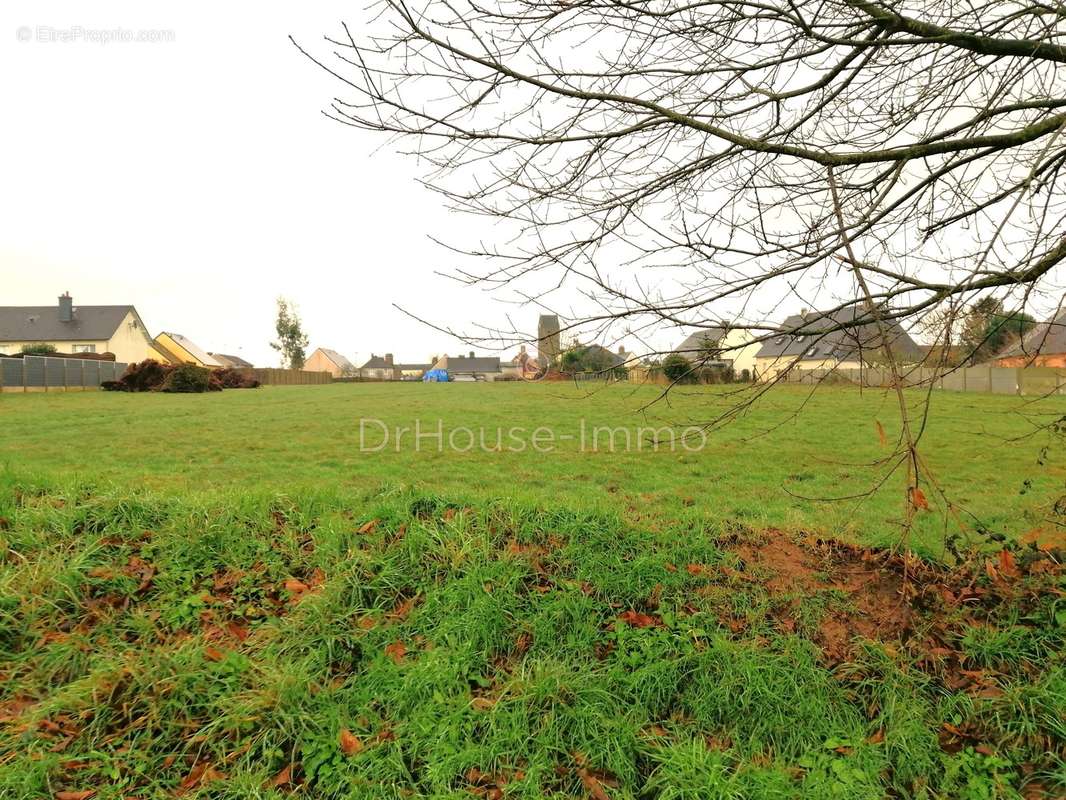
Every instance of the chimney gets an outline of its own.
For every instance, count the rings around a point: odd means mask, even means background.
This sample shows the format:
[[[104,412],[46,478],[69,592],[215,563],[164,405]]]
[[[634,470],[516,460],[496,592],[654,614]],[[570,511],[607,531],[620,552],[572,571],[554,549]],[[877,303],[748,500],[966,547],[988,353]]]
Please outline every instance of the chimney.
[[[58,317],[60,322],[71,322],[73,319],[73,314],[72,299],[69,292],[64,292],[58,299]]]
[[[476,356],[475,355],[474,351],[469,351],[469,358],[472,359]]]
[[[617,351],[618,355],[625,355],[626,351],[623,345],[619,345]]]
[[[384,355],[385,364],[390,367],[393,366],[393,353],[388,353]]]

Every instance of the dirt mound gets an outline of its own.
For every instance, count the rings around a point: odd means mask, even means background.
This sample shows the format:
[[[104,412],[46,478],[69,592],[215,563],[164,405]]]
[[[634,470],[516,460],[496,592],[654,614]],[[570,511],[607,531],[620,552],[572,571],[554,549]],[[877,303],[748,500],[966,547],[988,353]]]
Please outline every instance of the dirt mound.
[[[884,555],[835,542],[821,542],[805,547],[777,532],[772,532],[771,537],[761,544],[742,544],[734,550],[740,560],[742,572],[759,581],[773,598],[793,597],[777,617],[784,628],[794,631],[801,598],[815,596],[821,592],[832,592],[842,600],[828,608],[820,621],[814,638],[830,659],[839,660],[847,656],[855,636],[884,641],[905,639],[911,633],[914,611],[908,599],[903,572],[886,563]]]
[[[731,549],[739,560],[737,576],[763,589],[772,599],[776,623],[784,630],[804,632],[821,647],[829,661],[844,661],[854,650],[856,637],[888,643],[909,644],[920,650],[944,654],[949,631],[961,622],[974,622],[1003,600],[1017,601],[1019,582],[1061,568],[1054,554],[1033,548],[1017,562],[1010,551],[979,558],[952,569],[931,565],[915,557],[889,551],[861,547],[833,540],[813,539],[799,542],[773,529],[756,541],[736,543]],[[821,597],[825,599],[819,619],[812,625],[803,605]]]

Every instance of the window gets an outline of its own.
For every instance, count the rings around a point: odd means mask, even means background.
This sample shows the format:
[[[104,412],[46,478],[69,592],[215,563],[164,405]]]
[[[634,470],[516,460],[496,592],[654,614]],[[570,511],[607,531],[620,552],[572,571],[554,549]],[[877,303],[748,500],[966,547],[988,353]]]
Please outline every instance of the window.
[[[72,345],[72,353],[96,353],[96,348],[95,344],[82,344],[78,345]]]
[[[817,346],[815,346],[810,348],[806,351],[805,355],[809,357],[817,354],[818,350]]]

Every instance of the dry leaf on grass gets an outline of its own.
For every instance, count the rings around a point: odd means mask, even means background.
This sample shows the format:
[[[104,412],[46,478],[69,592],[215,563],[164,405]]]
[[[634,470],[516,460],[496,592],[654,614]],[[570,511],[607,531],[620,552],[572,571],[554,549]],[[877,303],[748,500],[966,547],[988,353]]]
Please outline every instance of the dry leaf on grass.
[[[642,628],[662,626],[662,622],[659,617],[638,612],[634,610],[628,610],[619,615],[618,619],[623,622],[633,627]]]
[[[284,583],[284,589],[294,595],[299,595],[305,593],[309,590],[309,586],[305,583],[295,578],[289,578]]]
[[[585,768],[579,766],[577,773],[585,788],[589,793],[593,800],[610,800],[609,796],[604,789],[599,779]]]
[[[364,749],[364,744],[359,738],[346,729],[341,729],[339,736],[339,743],[342,753],[346,756],[350,756],[356,754]]]
[[[266,784],[266,788],[278,788],[293,785],[292,777],[293,765],[288,763],[285,767]]]

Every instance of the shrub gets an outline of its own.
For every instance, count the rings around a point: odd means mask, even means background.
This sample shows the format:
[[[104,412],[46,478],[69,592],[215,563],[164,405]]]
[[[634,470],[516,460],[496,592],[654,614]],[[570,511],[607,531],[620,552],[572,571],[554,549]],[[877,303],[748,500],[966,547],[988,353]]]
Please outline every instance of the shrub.
[[[732,383],[735,379],[735,374],[732,367],[704,367],[698,371],[700,382],[707,384],[719,384]]]
[[[129,365],[119,380],[115,381],[107,381],[101,384],[101,388],[110,391],[119,391],[138,392],[159,390],[173,367],[161,363],[151,358]]]
[[[161,391],[171,393],[199,393],[209,391],[221,391],[222,387],[219,383],[212,381],[212,371],[204,367],[186,364],[172,368],[160,388]]]
[[[128,366],[120,380],[103,382],[100,387],[109,391],[143,392],[148,391],[161,391],[175,393],[196,393],[208,391],[220,391],[225,388],[257,388],[261,383],[246,372],[229,368],[212,370],[208,368],[188,364],[175,366],[149,359]]]
[[[692,366],[688,359],[677,353],[671,353],[662,361],[662,369],[667,378],[672,382],[684,382],[690,380],[692,376]]]
[[[218,384],[219,388],[228,389],[257,388],[261,383],[249,373],[241,370],[230,368],[223,368],[221,369],[215,369],[212,374],[212,381]]]
[[[57,353],[57,349],[54,345],[43,343],[38,344],[29,344],[22,347],[20,352],[24,355],[36,355],[45,356]]]

